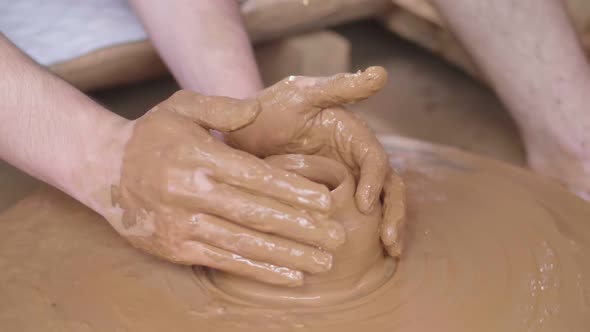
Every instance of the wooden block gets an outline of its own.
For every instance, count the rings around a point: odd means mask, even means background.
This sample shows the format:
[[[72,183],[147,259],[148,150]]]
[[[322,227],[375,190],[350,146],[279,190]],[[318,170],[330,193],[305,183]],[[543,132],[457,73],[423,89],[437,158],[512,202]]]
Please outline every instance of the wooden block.
[[[269,85],[289,75],[320,76],[327,76],[350,70],[350,44],[347,39],[334,32],[328,31],[317,31],[291,37],[284,38],[280,40],[262,45],[256,48],[256,58],[265,84]]]

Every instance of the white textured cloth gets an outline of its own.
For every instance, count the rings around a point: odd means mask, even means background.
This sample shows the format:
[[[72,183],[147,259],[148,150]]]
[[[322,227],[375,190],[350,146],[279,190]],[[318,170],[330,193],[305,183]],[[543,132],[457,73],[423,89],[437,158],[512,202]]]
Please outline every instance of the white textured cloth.
[[[0,30],[14,43],[22,50],[42,65],[49,65],[69,60],[102,48],[147,39],[147,35],[136,16],[125,0],[0,0]]]

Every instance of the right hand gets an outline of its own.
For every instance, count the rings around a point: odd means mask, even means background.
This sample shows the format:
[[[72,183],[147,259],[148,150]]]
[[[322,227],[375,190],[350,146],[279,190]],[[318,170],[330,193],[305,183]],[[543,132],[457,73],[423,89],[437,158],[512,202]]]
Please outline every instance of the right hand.
[[[331,269],[332,256],[320,249],[333,250],[343,243],[345,234],[340,224],[326,218],[331,208],[331,195],[326,187],[289,172],[272,167],[264,161],[244,152],[232,148],[212,137],[207,128],[226,132],[238,129],[252,122],[261,109],[257,100],[239,100],[222,97],[207,97],[182,90],[155,107],[139,119],[130,123],[132,128],[130,137],[121,150],[122,169],[119,183],[113,183],[112,202],[123,211],[119,218],[107,217],[115,229],[135,246],[167,260],[186,265],[203,265],[253,278],[267,283],[294,286],[303,284],[303,272],[316,273]]]
[[[283,154],[300,154],[325,156],[344,164],[353,172],[357,181],[355,199],[358,209],[363,213],[370,213],[381,197],[383,201],[383,209],[380,236],[386,250],[392,257],[399,257],[402,253],[406,218],[405,213],[405,189],[403,181],[390,166],[388,156],[372,129],[358,116],[341,105],[355,103],[376,94],[386,84],[387,72],[381,67],[369,67],[365,71],[354,73],[343,73],[328,77],[313,77],[291,76],[260,92],[257,98],[261,106],[261,111],[253,123],[239,130],[233,131],[225,136],[230,145],[239,149],[261,157]],[[276,124],[280,124],[280,130],[276,130]]]

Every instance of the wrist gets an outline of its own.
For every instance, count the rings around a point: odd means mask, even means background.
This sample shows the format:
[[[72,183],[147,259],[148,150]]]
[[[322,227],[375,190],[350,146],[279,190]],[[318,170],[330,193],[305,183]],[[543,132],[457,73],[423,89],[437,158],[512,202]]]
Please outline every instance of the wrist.
[[[175,75],[181,87],[187,90],[210,96],[224,96],[239,99],[246,99],[255,98],[263,88],[262,81],[259,74],[255,71],[244,71],[237,68],[232,69],[227,67],[217,67],[214,65],[206,69],[197,70],[192,68],[185,69],[182,74]]]
[[[115,217],[113,213],[118,214],[111,201],[111,188],[119,184],[125,146],[131,135],[135,122],[124,119],[112,113],[106,111],[96,118],[97,128],[92,130],[92,137],[87,139],[76,154],[71,162],[71,168],[62,182],[64,191],[82,203],[109,220]]]

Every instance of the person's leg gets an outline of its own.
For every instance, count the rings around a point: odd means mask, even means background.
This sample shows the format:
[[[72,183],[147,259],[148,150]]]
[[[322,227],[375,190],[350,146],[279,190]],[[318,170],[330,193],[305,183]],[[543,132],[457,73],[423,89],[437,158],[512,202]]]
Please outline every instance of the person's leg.
[[[561,2],[557,0],[506,0],[484,1],[462,0],[431,0],[468,50],[519,126],[526,147],[529,166],[537,172],[557,178],[581,196],[590,200],[590,68]]]

